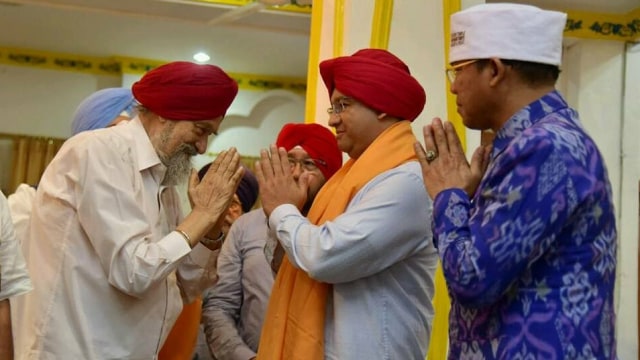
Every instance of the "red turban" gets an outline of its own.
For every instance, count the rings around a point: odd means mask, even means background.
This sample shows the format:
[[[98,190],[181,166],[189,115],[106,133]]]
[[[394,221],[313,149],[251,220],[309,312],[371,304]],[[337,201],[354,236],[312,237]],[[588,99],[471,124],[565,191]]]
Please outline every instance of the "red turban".
[[[177,61],[160,66],[148,72],[137,82],[133,84],[132,91],[137,101],[150,110],[164,118],[172,120],[190,120],[195,121],[213,119],[224,115],[238,92],[238,84],[220,68],[213,65],[202,65],[189,62]]]
[[[391,116],[412,121],[422,112],[426,101],[426,95],[424,89],[410,73],[408,66],[398,58],[386,50],[376,49],[362,49],[350,56],[345,56],[327,60],[320,63],[320,72],[330,97],[335,89],[377,111],[383,112]]]
[[[277,147],[283,147],[288,151],[299,145],[313,159],[321,160],[322,162],[316,164],[327,181],[342,165],[342,153],[338,146],[335,136],[328,128],[318,124],[289,123],[283,126],[276,141]]]

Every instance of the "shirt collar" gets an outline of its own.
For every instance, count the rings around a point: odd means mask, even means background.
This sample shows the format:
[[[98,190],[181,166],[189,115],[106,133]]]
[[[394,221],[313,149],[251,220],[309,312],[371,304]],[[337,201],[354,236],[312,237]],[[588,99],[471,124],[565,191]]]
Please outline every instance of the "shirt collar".
[[[495,159],[511,142],[514,138],[518,136],[526,129],[532,126],[548,115],[568,107],[566,102],[558,91],[555,90],[548,93],[539,99],[531,103],[514,114],[496,134],[493,144],[491,159]]]
[[[163,179],[166,168],[162,163],[141,121],[137,115],[135,118],[129,121],[127,130],[131,136],[136,149],[135,153],[137,157],[138,170],[142,171],[150,169],[155,178],[159,180]]]

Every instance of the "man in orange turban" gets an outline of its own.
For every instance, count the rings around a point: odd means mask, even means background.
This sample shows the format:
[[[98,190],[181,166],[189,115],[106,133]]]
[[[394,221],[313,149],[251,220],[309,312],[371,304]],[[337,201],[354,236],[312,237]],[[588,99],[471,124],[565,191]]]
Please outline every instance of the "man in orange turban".
[[[16,358],[97,359],[152,359],[156,357],[183,304],[190,302],[215,280],[217,254],[210,250],[216,247],[216,239],[206,239],[205,234],[219,229],[242,174],[236,149],[221,152],[201,182],[189,165],[191,156],[205,151],[209,136],[216,132],[237,92],[237,84],[221,69],[212,65],[199,65],[187,62],[174,62],[159,67],[147,73],[131,89],[139,104],[137,116],[126,123],[115,127],[80,133],[67,141],[47,168],[38,187],[28,236],[24,240],[29,271],[33,275],[34,291],[23,298],[24,315],[16,329]],[[193,210],[183,218],[175,185],[190,175],[189,192]]]
[[[262,151],[256,174],[260,185],[263,208],[286,254],[275,282],[264,325],[257,359],[317,360],[328,359],[424,359],[427,352],[433,314],[432,301],[434,291],[433,278],[438,257],[432,243],[429,223],[431,202],[424,188],[420,168],[413,149],[414,137],[410,124],[422,111],[426,98],[424,90],[399,58],[385,50],[363,49],[352,55],[324,61],[320,65],[320,72],[331,98],[329,125],[335,129],[338,146],[351,158],[325,185],[317,195],[306,219],[299,211],[306,197],[307,179],[296,182],[291,178],[285,150],[274,146]]]

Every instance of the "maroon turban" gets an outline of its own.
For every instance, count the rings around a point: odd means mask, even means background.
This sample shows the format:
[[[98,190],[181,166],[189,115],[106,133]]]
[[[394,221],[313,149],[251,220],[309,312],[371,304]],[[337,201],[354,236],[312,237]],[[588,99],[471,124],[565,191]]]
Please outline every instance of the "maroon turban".
[[[164,118],[172,120],[190,120],[195,121],[213,119],[224,115],[238,92],[238,84],[220,68],[213,65],[202,65],[189,62],[177,61],[160,66],[146,73],[140,80],[133,84],[132,91],[137,101],[150,110]]]
[[[318,162],[316,164],[327,181],[342,165],[342,153],[338,146],[335,136],[328,128],[318,124],[289,123],[283,126],[276,141],[277,147],[283,147],[288,151],[299,145],[313,159],[322,160]]]
[[[390,116],[411,121],[415,120],[422,111],[426,101],[426,95],[424,89],[410,73],[409,67],[389,51],[378,49],[362,49],[350,56],[345,56],[327,60],[320,63],[320,72],[330,97],[335,89],[377,111],[385,113]]]

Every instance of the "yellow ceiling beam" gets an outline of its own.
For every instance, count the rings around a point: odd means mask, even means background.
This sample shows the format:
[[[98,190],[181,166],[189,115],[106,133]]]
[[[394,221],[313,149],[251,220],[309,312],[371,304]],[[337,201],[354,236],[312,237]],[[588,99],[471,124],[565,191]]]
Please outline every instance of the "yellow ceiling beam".
[[[202,3],[214,5],[233,6],[243,6],[248,5],[257,1],[258,0],[182,0],[183,2]],[[290,1],[293,3],[284,5],[276,6],[267,6],[266,9],[273,11],[281,11],[299,13],[311,14],[311,5],[300,5],[292,4],[296,1]]]

